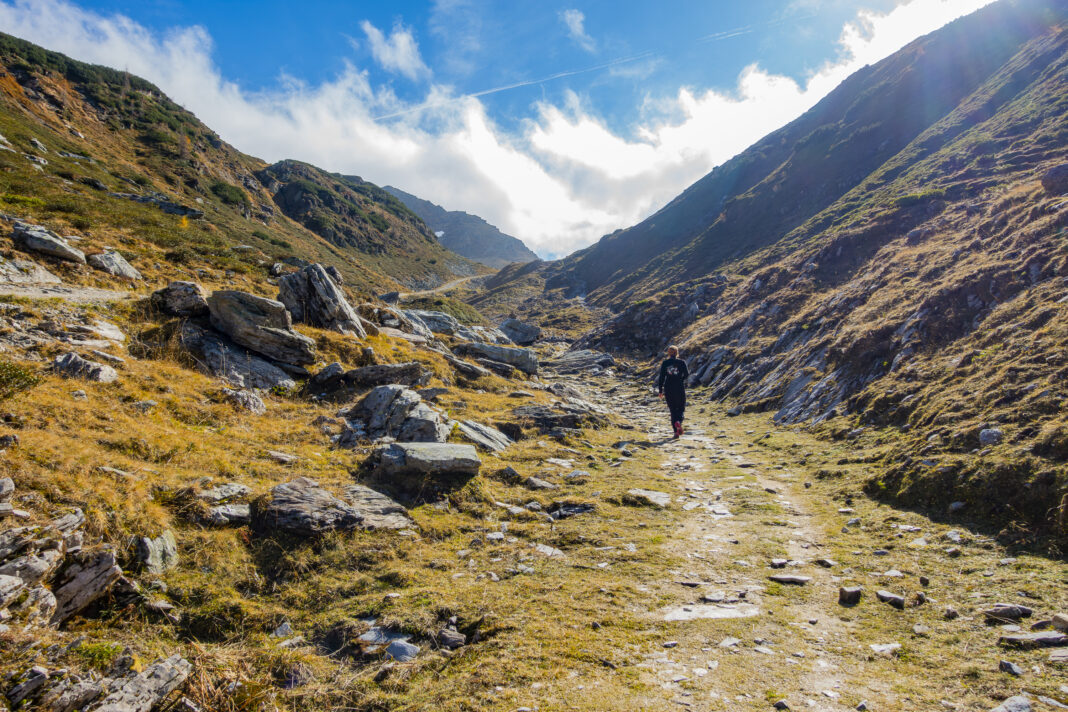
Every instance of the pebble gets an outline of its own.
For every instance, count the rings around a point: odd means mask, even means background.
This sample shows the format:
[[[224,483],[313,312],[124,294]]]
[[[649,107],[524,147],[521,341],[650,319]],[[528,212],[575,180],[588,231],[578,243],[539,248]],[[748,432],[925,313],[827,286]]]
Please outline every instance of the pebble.
[[[1021,676],[1024,674],[1024,670],[1018,665],[1006,660],[1001,660],[999,663],[999,671],[1008,673],[1014,676]]]
[[[839,590],[839,605],[846,606],[852,606],[857,604],[861,600],[862,592],[862,587],[857,586],[853,587],[841,587]]]
[[[876,592],[877,599],[899,610],[903,610],[905,606],[905,600],[903,596],[884,590],[880,590]]]
[[[812,577],[799,575],[773,575],[768,578],[775,582],[785,584],[802,586],[811,581]]]
[[[944,612],[943,617],[947,620],[953,620],[959,617],[959,612],[955,609],[951,607],[947,607]]]

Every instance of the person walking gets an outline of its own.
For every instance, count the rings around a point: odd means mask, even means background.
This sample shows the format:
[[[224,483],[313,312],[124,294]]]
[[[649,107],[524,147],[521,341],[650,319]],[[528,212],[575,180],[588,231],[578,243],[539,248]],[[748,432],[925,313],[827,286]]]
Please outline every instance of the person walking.
[[[665,399],[668,406],[675,440],[683,434],[683,421],[686,401],[685,388],[688,375],[688,369],[684,360],[678,358],[678,348],[670,345],[667,349],[667,357],[661,365],[658,382],[658,391],[659,397]]]

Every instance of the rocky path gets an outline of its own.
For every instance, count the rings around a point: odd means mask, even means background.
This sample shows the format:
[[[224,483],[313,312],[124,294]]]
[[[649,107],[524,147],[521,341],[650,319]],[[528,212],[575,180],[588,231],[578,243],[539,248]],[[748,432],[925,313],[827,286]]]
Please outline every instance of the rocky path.
[[[81,304],[124,301],[135,297],[133,293],[94,288],[52,284],[0,284],[0,296],[18,297],[35,300],[50,299],[60,299],[67,302]]]
[[[654,395],[631,386],[616,385],[601,403],[635,423],[634,458],[658,469],[657,490],[675,516],[660,536],[665,559],[679,563],[637,586],[645,595],[633,612],[645,620],[659,643],[644,650],[638,665],[644,684],[662,691],[667,709],[810,709],[814,710],[993,709],[999,701],[1026,691],[1033,709],[1064,709],[1068,688],[1056,682],[1064,671],[1046,651],[1021,651],[998,643],[1000,635],[1029,634],[1032,621],[1065,611],[1065,566],[1035,556],[1026,562],[1010,556],[987,537],[914,513],[894,510],[813,478],[812,465],[824,461],[818,443],[792,431],[779,431],[758,417],[729,418],[692,407],[685,437],[672,441],[663,408]],[[981,613],[1002,600],[1035,608],[1034,619],[990,625]],[[862,598],[857,606],[839,605],[840,588],[860,586]],[[1027,572],[1033,566],[1043,569],[1042,581]],[[1016,664],[1022,678],[1002,668]]]
[[[400,298],[414,298],[428,296],[445,293],[461,286],[482,275],[473,275],[449,281],[432,289],[413,292],[400,293]]]

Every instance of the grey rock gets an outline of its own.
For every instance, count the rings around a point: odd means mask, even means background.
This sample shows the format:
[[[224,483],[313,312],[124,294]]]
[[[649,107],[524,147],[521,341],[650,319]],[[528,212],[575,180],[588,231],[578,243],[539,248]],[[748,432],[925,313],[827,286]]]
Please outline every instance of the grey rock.
[[[204,519],[204,523],[211,526],[222,527],[232,526],[237,527],[246,525],[251,522],[251,509],[249,504],[223,504],[210,507]]]
[[[532,349],[514,347],[510,347],[492,344],[466,343],[457,346],[454,350],[457,354],[479,356],[498,362],[510,365],[529,375],[537,375],[539,366],[537,354]]]
[[[249,486],[234,482],[229,482],[197,493],[197,498],[213,504],[219,504],[230,501],[246,499],[251,492]]]
[[[474,342],[509,346],[513,345],[511,339],[498,329],[475,325],[473,326],[462,326],[455,332],[455,337],[462,340]]]
[[[72,351],[55,358],[53,365],[55,372],[67,377],[103,383],[110,383],[118,380],[118,374],[116,370],[109,366],[85,359]]]
[[[386,656],[398,662],[409,662],[415,659],[421,650],[418,646],[403,640],[394,640],[387,645],[386,650]]]
[[[152,664],[140,673],[126,679],[95,708],[93,712],[149,712],[158,705],[172,692],[184,683],[192,670],[192,664],[176,654]]]
[[[553,490],[558,489],[558,486],[545,480],[532,476],[525,479],[524,484],[527,488],[535,490]]]
[[[987,428],[981,430],[979,434],[979,441],[982,446],[992,446],[1000,443],[1003,438],[1003,432],[998,428]]]
[[[139,281],[143,279],[139,271],[131,265],[119,252],[112,250],[90,255],[86,259],[90,266],[117,277],[134,281]]]
[[[410,528],[414,526],[404,507],[389,497],[366,486],[357,484],[346,487],[343,494],[344,500],[353,507],[363,520],[361,526],[366,529],[393,529],[397,530]]]
[[[370,460],[376,472],[382,475],[428,475],[440,477],[470,477],[476,475],[481,465],[477,452],[473,446],[447,443],[416,443],[395,443],[379,447],[372,454]]]
[[[301,536],[314,536],[332,530],[347,531],[353,530],[362,526],[363,518],[353,506],[326,491],[314,480],[302,477],[274,487],[268,497],[255,503],[252,509],[252,523],[254,528],[262,532],[279,531]]]
[[[961,501],[956,501],[949,504],[948,510],[951,514],[959,511],[963,509],[967,506],[965,502]]]
[[[15,487],[13,481],[10,477],[0,478],[0,502],[4,502],[8,501],[15,491]]]
[[[342,447],[354,447],[362,435],[374,439],[391,437],[403,442],[444,442],[452,429],[440,412],[423,403],[418,393],[406,387],[398,385],[377,386],[355,405],[339,414],[346,420],[347,430],[338,437],[337,444]]]
[[[470,379],[476,379],[489,376],[491,375],[491,371],[478,365],[463,360],[458,358],[452,354],[444,354],[446,360],[460,375]]]
[[[554,502],[549,508],[548,513],[553,520],[558,520],[592,512],[596,509],[594,505],[589,503]]]
[[[888,644],[871,644],[869,647],[877,654],[887,656],[891,656],[897,653],[902,647],[899,643],[890,643]]]
[[[5,608],[17,599],[27,587],[24,581],[20,578],[16,576],[0,574],[0,609]]]
[[[480,449],[495,453],[501,453],[515,442],[512,439],[493,427],[469,420],[459,422],[458,428],[459,434]]]
[[[20,222],[16,222],[13,229],[12,238],[16,248],[24,251],[42,254],[63,260],[83,264],[87,263],[83,252],[69,245],[66,240],[44,227]]]
[[[547,364],[558,373],[588,373],[597,369],[609,368],[615,365],[615,359],[607,353],[591,350],[576,350],[567,352]]]
[[[1018,621],[1024,618],[1031,617],[1033,613],[1032,609],[1018,604],[996,603],[993,608],[983,611],[983,615],[988,623],[1006,623],[1012,621]]]
[[[1021,695],[1008,698],[1001,704],[991,710],[991,712],[1031,712],[1032,708],[1031,704],[1028,698]]]
[[[349,399],[358,389],[383,385],[394,385],[417,386],[426,384],[433,375],[428,368],[415,361],[395,364],[378,364],[358,368],[347,371],[338,363],[332,363],[314,375],[309,381],[306,387],[307,392],[316,395],[328,396],[333,400]]]
[[[1068,614],[1059,613],[1054,615],[1051,620],[1051,626],[1056,630],[1068,633]]]
[[[241,389],[263,389],[267,390],[277,387],[285,389],[296,388],[296,383],[287,373],[268,361],[237,346],[221,335],[188,322],[183,324],[180,337],[182,345],[194,355],[203,370],[226,381],[232,386]]]
[[[444,648],[451,650],[461,647],[466,644],[467,640],[465,635],[455,630],[455,628],[447,627],[438,632],[437,638],[439,645]]]
[[[144,537],[136,537],[134,542],[137,558],[144,570],[149,573],[159,575],[176,566],[178,562],[178,550],[176,538],[171,530],[166,530],[159,536],[154,538]]]
[[[542,330],[539,326],[523,322],[513,318],[508,318],[500,324],[500,331],[514,343],[518,345],[525,346],[533,343],[541,337]]]
[[[289,311],[295,321],[351,335],[361,339],[367,336],[359,316],[349,303],[344,293],[327,268],[317,262],[280,278],[278,299]]]
[[[317,359],[314,340],[292,331],[292,322],[289,313],[281,302],[234,290],[215,291],[208,299],[208,303],[212,325],[227,335],[236,343],[279,362],[298,365],[312,363]]]
[[[34,586],[43,581],[49,580],[62,563],[64,558],[64,552],[59,549],[47,549],[35,554],[29,554],[11,559],[0,566],[0,575],[17,577],[27,586]]]
[[[152,293],[151,301],[156,308],[169,315],[184,317],[191,317],[207,315],[209,311],[206,292],[200,285],[193,282],[183,281],[174,281],[167,286]]]
[[[249,390],[224,388],[222,392],[225,399],[236,407],[246,411],[255,415],[262,415],[266,414],[267,410],[265,403],[259,395]]]
[[[95,550],[84,550],[68,556],[65,566],[53,583],[53,593],[56,599],[56,609],[51,622],[57,626],[95,601],[106,593],[123,573],[117,565],[114,553],[108,546]]]
[[[853,587],[841,587],[839,590],[839,605],[846,606],[853,606],[859,603],[861,599],[863,589],[857,585]]]
[[[777,574],[767,577],[772,581],[783,584],[796,585],[804,585],[811,581],[812,577],[800,575],[782,574]]]
[[[437,311],[409,310],[404,310],[403,315],[414,321],[423,324],[434,334],[455,335],[464,327],[452,316],[446,313]]]
[[[628,496],[639,503],[653,506],[659,508],[665,508],[669,506],[671,501],[671,496],[666,493],[657,491],[642,489],[632,489],[627,492]]]
[[[1024,673],[1023,669],[1018,665],[1009,661],[1001,660],[999,663],[999,671],[1005,672],[1015,676],[1022,676]]]
[[[7,699],[16,709],[25,701],[33,697],[43,689],[50,677],[49,672],[42,666],[35,665],[18,677],[20,681],[7,692]]]
[[[10,260],[0,257],[0,283],[15,284],[59,284],[62,280],[43,267],[30,260],[14,259]]]

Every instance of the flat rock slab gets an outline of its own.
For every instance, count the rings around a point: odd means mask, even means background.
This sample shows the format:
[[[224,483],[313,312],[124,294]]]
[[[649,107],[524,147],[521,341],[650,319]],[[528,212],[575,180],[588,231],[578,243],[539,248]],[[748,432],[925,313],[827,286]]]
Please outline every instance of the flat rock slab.
[[[811,581],[812,577],[808,576],[785,574],[769,575],[769,580],[782,584],[795,585],[805,585]]]
[[[1001,636],[998,642],[1002,645],[1022,649],[1031,649],[1043,647],[1055,647],[1068,646],[1068,634],[1056,631],[1045,631],[1032,633],[1015,633]]]
[[[389,497],[366,486],[357,484],[347,487],[344,491],[344,498],[363,518],[362,527],[366,529],[406,529],[414,526],[404,507]]]
[[[660,508],[665,508],[669,506],[671,502],[671,495],[663,492],[643,489],[632,489],[627,491],[627,495],[639,503],[654,506]]]
[[[168,695],[184,683],[192,669],[192,665],[179,655],[175,655],[155,663],[139,674],[125,681],[95,708],[96,712],[148,712],[156,706]]]
[[[1029,699],[1023,696],[1014,696],[1007,699],[1001,704],[991,710],[991,712],[1031,712],[1032,708]]]
[[[668,622],[697,620],[702,619],[732,619],[754,617],[760,615],[760,608],[750,604],[728,605],[704,604],[695,604],[670,608],[664,614],[663,619]]]
[[[477,474],[481,465],[481,461],[474,446],[449,443],[409,443],[395,443],[380,447],[372,454],[371,459],[376,473],[385,475],[412,474],[471,477]]]
[[[512,439],[497,429],[471,420],[464,420],[459,423],[458,428],[460,435],[482,450],[497,453],[502,452],[514,443]]]

